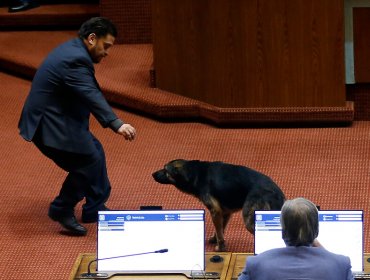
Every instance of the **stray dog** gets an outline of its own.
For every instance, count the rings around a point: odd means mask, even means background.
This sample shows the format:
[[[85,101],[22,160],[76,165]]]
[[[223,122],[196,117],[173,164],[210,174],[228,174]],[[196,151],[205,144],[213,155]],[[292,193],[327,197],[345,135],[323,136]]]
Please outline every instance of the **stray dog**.
[[[244,166],[230,164],[222,162],[209,162],[205,161],[176,159],[165,164],[164,168],[153,173],[154,180],[162,184],[172,184],[179,190],[197,197],[207,208],[210,212],[215,229],[215,233],[209,242],[216,244],[215,251],[225,251],[224,231],[231,216],[231,214],[242,209],[243,218],[247,229],[250,233],[254,234],[254,210],[280,210],[285,200],[285,197],[281,189],[267,176],[257,171]]]

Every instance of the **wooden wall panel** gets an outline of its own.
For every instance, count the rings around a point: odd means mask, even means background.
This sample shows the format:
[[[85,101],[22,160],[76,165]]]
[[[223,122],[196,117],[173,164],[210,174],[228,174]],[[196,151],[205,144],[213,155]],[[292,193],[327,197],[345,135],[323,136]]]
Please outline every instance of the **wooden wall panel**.
[[[344,60],[344,20],[343,1],[337,0],[297,0],[293,1],[285,0],[276,1],[266,0],[188,0],[184,1],[162,0],[154,0],[152,5],[154,65],[156,73],[156,83],[159,88],[222,107],[279,107],[302,106],[345,106]]]
[[[366,83],[370,82],[370,8],[363,7],[359,8],[353,8],[353,32],[354,54],[354,63],[355,79],[356,83]]]
[[[151,4],[152,0],[100,0],[100,15],[108,18],[114,22],[117,27],[118,33],[115,43],[120,44],[148,44],[152,43],[152,21],[151,17],[152,15]]]

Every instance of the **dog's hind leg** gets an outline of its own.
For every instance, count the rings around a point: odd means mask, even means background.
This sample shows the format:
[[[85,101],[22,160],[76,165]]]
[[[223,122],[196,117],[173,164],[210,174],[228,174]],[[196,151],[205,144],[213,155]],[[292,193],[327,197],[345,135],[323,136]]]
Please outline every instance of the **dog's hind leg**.
[[[254,234],[255,226],[255,210],[270,210],[271,208],[269,204],[264,202],[252,202],[247,200],[244,204],[242,212],[244,223],[248,231],[252,234]]]
[[[277,186],[273,185],[265,185],[255,189],[249,193],[244,203],[243,208],[243,218],[247,229],[250,233],[254,234],[255,226],[255,210],[280,210],[284,202],[285,198],[284,194]]]

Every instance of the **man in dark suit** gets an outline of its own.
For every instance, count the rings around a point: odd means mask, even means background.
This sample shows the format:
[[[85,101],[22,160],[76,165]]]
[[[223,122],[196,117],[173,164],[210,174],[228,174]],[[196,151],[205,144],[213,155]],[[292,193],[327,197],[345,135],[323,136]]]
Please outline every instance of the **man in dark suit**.
[[[104,128],[108,127],[131,142],[136,136],[135,128],[119,119],[107,102],[102,93],[96,80],[93,63],[99,63],[109,52],[117,35],[116,27],[106,18],[96,17],[85,22],[79,30],[78,37],[64,43],[52,51],[43,62],[35,74],[30,91],[24,106],[19,123],[20,134],[26,141],[32,141],[43,154],[54,161],[58,166],[68,172],[59,194],[50,205],[48,214],[51,219],[58,222],[71,233],[77,235],[86,235],[87,231],[85,227],[77,222],[74,212],[74,208],[78,202],[86,198],[82,210],[82,223],[97,222],[97,211],[107,209],[105,204],[110,194],[111,186],[107,175],[105,155],[102,145],[89,130],[89,118],[91,113]]]
[[[238,280],[263,280],[267,279],[282,280],[288,279],[337,280],[341,279],[346,280],[354,280],[349,257],[332,253],[323,248],[317,240],[319,230],[318,211],[315,205],[311,202],[303,198],[297,198],[292,200],[287,200],[284,204],[281,211],[281,216],[282,236],[286,246],[285,248],[272,249],[258,255],[247,258],[246,265],[239,277]]]

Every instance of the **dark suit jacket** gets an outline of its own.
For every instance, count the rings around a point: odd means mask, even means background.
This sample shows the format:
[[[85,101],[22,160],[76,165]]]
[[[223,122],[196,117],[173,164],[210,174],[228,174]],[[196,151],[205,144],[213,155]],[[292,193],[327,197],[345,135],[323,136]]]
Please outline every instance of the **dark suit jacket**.
[[[272,279],[277,280],[295,279],[314,280],[353,280],[351,269],[350,259],[345,256],[334,254],[321,247],[309,247],[301,246],[297,247],[291,246],[284,248],[273,249],[252,257],[247,258],[246,266],[238,279],[241,280],[268,280]]]
[[[93,62],[82,40],[75,38],[61,45],[52,51],[47,57],[37,71],[33,80],[31,89],[24,106],[19,123],[20,135],[28,141],[32,141],[36,131],[44,145],[66,151],[87,154],[92,152],[95,148],[92,135],[89,130],[89,117],[91,112],[103,127],[109,126],[114,120],[118,119],[104,97],[95,78]]]

